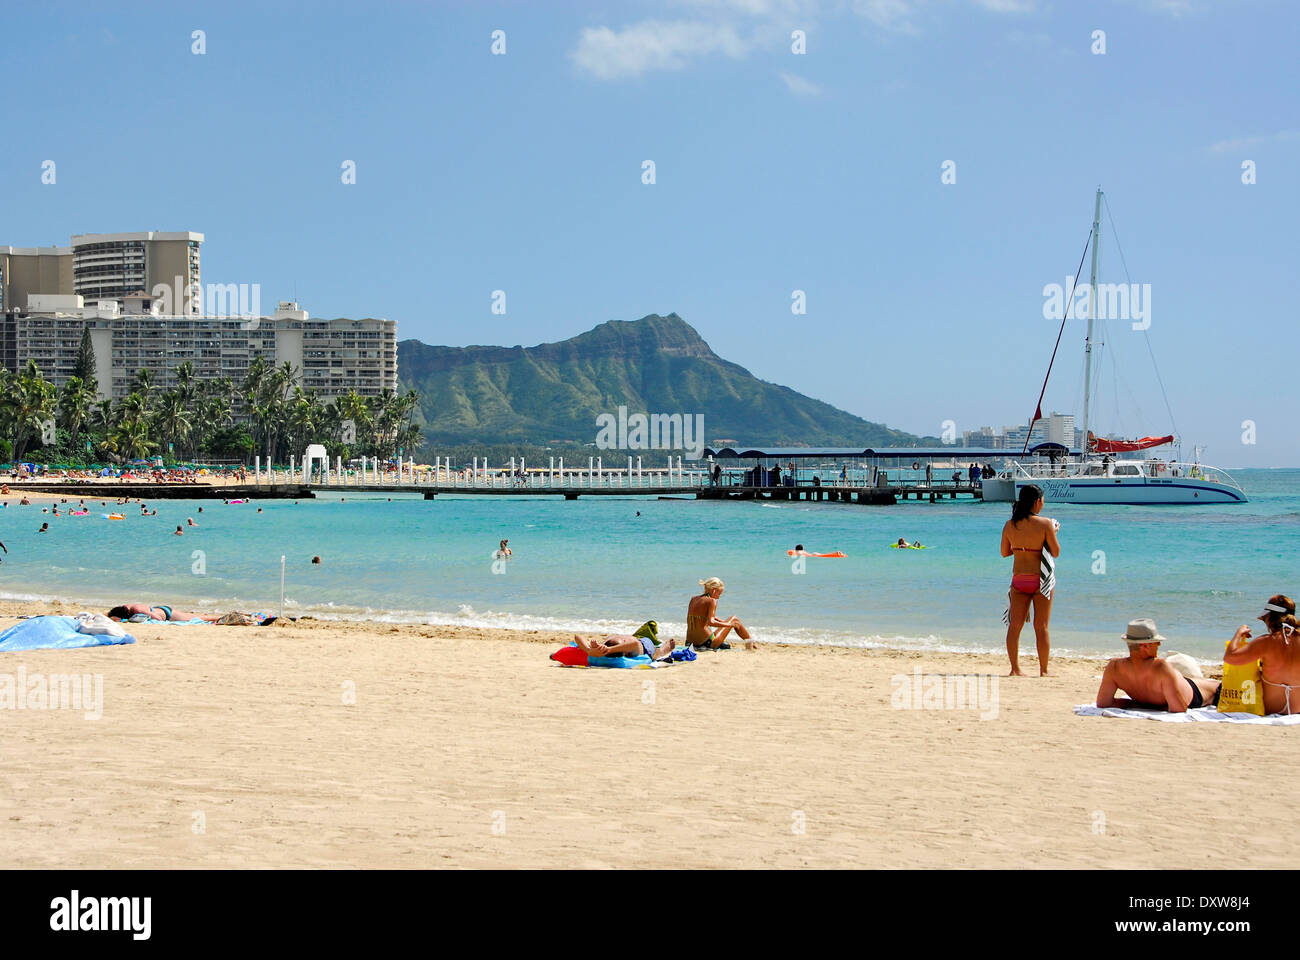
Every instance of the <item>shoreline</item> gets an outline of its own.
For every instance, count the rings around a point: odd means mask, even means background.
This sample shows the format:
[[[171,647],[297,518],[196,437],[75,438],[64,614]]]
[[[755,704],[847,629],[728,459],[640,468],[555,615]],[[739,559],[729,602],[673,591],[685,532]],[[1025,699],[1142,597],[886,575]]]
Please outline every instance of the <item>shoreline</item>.
[[[575,632],[585,635],[632,632],[639,624],[629,621],[589,621],[569,620],[561,625],[545,622],[533,625],[474,622],[471,618],[491,615],[472,612],[463,619],[451,614],[436,618],[414,612],[384,611],[369,614],[361,612],[324,612],[317,608],[290,610],[287,605],[285,617],[314,623],[343,626],[369,626],[377,629],[392,627],[480,631],[486,634],[544,636],[566,642]],[[934,638],[886,637],[880,636],[864,637],[860,643],[811,640],[804,642],[788,638],[765,640],[758,638],[761,648],[778,647],[796,650],[825,649],[923,655],[1006,659],[1005,649],[979,649],[959,647]],[[49,595],[6,595],[0,591],[0,619],[11,619],[32,614],[28,607],[40,605],[44,614],[73,615],[84,610],[105,613],[111,602]],[[1081,663],[1101,664],[1124,651],[1107,653],[1053,653],[1051,662],[1065,661]],[[201,613],[227,613],[206,602],[183,599],[171,606]],[[685,625],[661,621],[660,631],[664,638],[684,634]],[[1033,650],[1032,626],[1027,625],[1021,641],[1022,659]],[[1221,662],[1193,657],[1205,672],[1221,670]],[[564,618],[495,613],[495,616],[551,621]],[[278,613],[254,605],[241,612]],[[936,640],[935,646],[908,645],[923,639]],[[754,631],[763,631],[760,625],[749,627]]]

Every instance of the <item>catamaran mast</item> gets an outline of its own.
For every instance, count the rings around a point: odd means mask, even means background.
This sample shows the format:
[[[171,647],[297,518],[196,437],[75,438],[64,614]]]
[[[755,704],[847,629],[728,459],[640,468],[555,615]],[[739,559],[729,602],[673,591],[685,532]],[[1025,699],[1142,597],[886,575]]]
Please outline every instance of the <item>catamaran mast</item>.
[[[1100,214],[1103,195],[1100,187],[1097,188],[1092,237],[1092,248],[1090,286],[1090,296],[1086,337],[1085,342],[1085,368],[1084,399],[1082,424],[1083,444],[1083,456],[1088,456],[1088,441],[1090,422],[1090,397],[1092,377],[1092,344],[1094,320],[1097,314],[1098,294],[1097,286],[1100,236]]]

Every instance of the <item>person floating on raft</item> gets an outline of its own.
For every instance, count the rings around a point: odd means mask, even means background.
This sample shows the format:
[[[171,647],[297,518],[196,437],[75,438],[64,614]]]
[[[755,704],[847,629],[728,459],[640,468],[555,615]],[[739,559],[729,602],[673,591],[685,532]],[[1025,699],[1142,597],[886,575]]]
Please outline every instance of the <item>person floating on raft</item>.
[[[797,544],[795,548],[787,551],[787,556],[794,556],[820,558],[845,558],[846,554],[839,551],[827,553],[816,553],[805,551],[803,544]]]

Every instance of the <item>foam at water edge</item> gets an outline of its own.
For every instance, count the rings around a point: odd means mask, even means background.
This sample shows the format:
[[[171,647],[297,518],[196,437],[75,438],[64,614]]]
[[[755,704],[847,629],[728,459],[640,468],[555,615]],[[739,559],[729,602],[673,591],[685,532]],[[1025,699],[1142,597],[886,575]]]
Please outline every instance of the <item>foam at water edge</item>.
[[[443,611],[387,610],[331,604],[304,607],[286,596],[284,615],[330,621],[503,629],[567,634],[598,635],[631,633],[644,621],[572,618],[489,611],[480,613],[468,604],[460,604],[454,613]],[[859,636],[804,629],[765,628],[756,624],[752,629],[761,642],[800,646],[826,646],[852,649],[895,650],[940,654],[1005,655],[1005,646],[962,643],[931,635],[919,637],[898,634]],[[85,598],[74,600],[31,593],[0,592],[0,600],[16,602],[50,602],[58,600],[95,609],[108,606],[107,601]],[[222,612],[250,607],[237,597],[220,600],[206,599],[185,604],[201,612]],[[1068,647],[1055,648],[1053,656],[1105,661],[1118,653],[1087,652]],[[659,636],[684,638],[686,628],[684,623],[659,621]],[[1202,666],[1218,666],[1218,661],[1196,658]],[[275,605],[254,608],[269,613],[276,613]]]

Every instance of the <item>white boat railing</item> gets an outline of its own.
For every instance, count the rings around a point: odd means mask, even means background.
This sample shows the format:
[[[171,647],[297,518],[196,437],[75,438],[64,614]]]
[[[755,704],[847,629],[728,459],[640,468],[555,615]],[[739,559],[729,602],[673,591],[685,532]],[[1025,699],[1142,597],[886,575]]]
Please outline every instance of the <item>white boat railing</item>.
[[[1242,489],[1232,476],[1222,469],[1195,462],[1191,463],[1174,460],[1130,460],[1119,459],[1108,462],[1094,459],[1086,461],[1060,461],[1056,463],[1029,462],[1014,462],[999,476],[1016,480],[1076,477],[1106,477],[1121,479],[1126,477],[1159,479],[1184,478],[1225,486],[1243,493]],[[1138,471],[1125,469],[1136,466]]]

